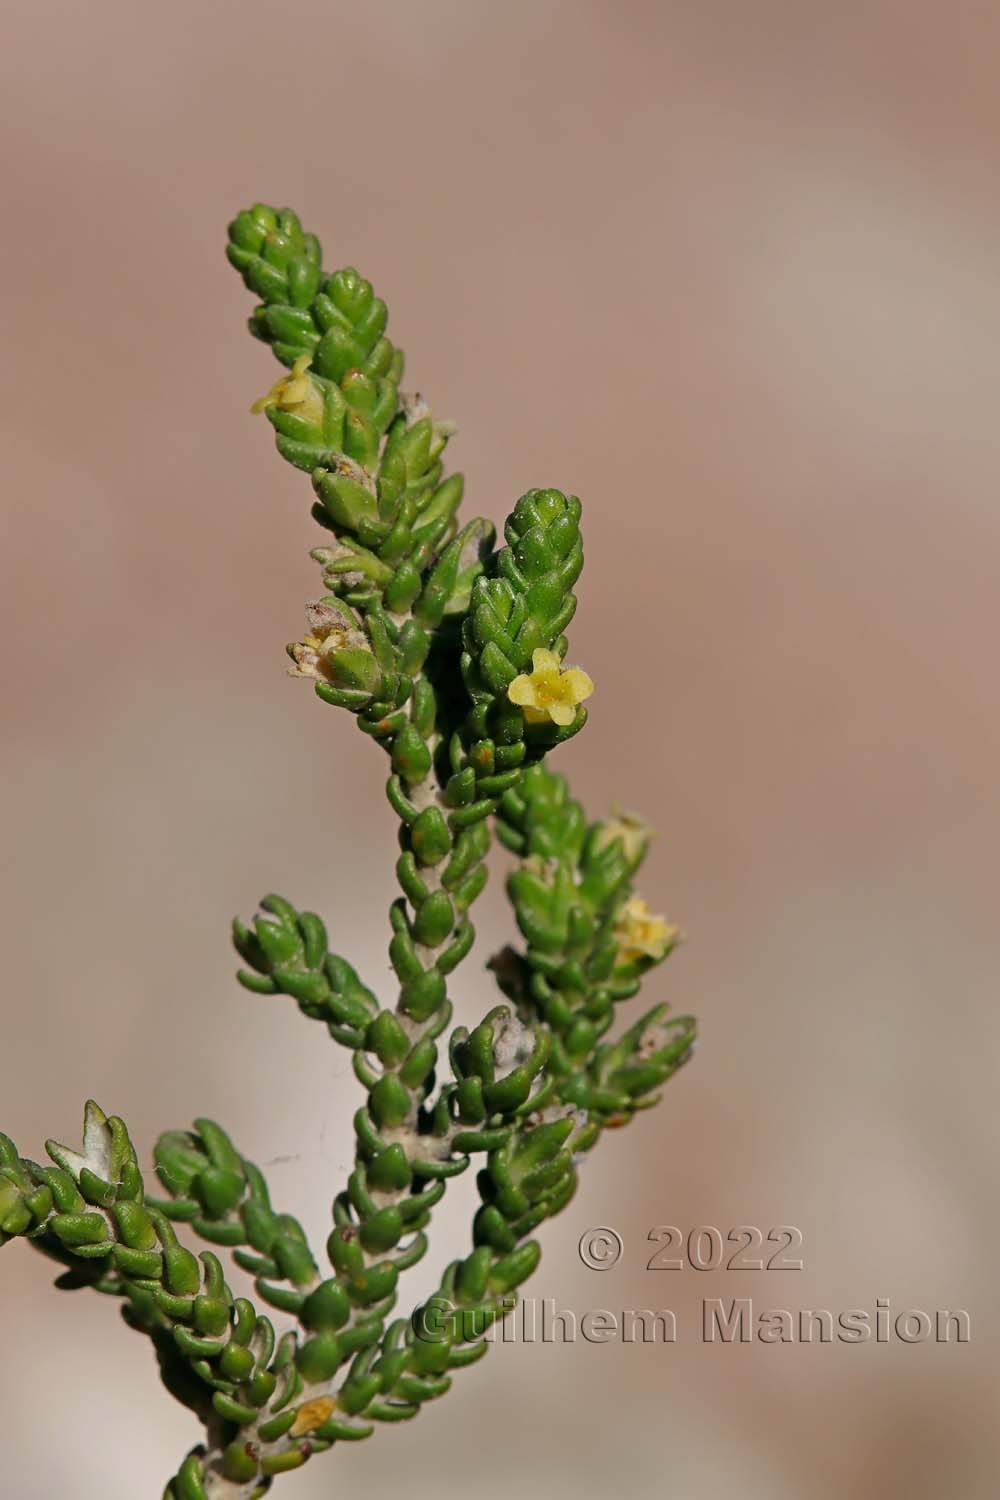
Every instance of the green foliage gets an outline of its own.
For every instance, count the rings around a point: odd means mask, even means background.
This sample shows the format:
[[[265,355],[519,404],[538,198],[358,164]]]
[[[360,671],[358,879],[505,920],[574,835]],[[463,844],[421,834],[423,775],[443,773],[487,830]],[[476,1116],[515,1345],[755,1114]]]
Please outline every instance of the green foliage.
[[[494,964],[499,982],[528,1021],[541,1021],[553,1036],[551,1068],[558,1077],[560,1097],[586,1109],[594,1121],[618,1124],[657,1101],[656,1091],[689,1056],[695,1037],[695,1021],[689,1016],[667,1019],[665,1005],[655,1008],[612,1045],[597,1045],[614,1020],[614,1005],[635,995],[645,972],[666,957],[679,939],[675,928],[665,930],[660,954],[623,952],[620,927],[633,899],[632,879],[646,853],[648,834],[637,821],[609,820],[588,825],[581,806],[570,797],[564,780],[539,764],[527,770],[518,785],[507,792],[501,802],[497,826],[500,839],[522,858],[508,879],[508,891],[526,946],[522,954],[508,949]]]
[[[404,357],[386,338],[387,308],[353,268],[325,272],[319,244],[291,213],[256,204],[231,224],[228,257],[258,300],[249,327],[290,370],[261,401],[282,457],[311,476],[314,517],[333,539],[313,552],[327,592],[307,605],[308,633],[289,648],[295,676],[310,678],[323,702],[346,711],[389,758],[387,797],[399,821],[398,897],[390,909],[389,955],[399,988],[385,1006],[331,945],[322,919],[270,894],[251,923],[234,922],[242,986],[260,996],[286,995],[350,1052],[363,1097],[354,1119],[354,1167],[334,1199],[324,1258],[314,1253],[298,1220],[273,1208],[265,1178],[212,1120],[162,1135],[153,1155],[164,1198],[149,1199],[124,1123],[88,1104],[82,1153],[48,1143],[53,1166],[36,1166],[0,1135],[0,1243],[23,1236],[65,1266],[61,1287],[91,1287],[121,1298],[128,1323],[151,1338],[167,1388],[202,1418],[206,1436],[168,1484],[163,1500],[253,1499],[325,1447],[370,1435],[377,1423],[406,1419],[449,1388],[452,1372],[484,1354],[487,1327],[505,1313],[541,1255],[535,1231],[575,1193],[578,1166],[608,1125],[624,1125],[692,1053],[695,1024],[660,1005],[609,1041],[616,1010],[677,944],[678,931],[651,913],[632,888],[650,837],[638,820],[623,815],[590,824],[545,756],[584,727],[590,679],[564,664],[582,558],[579,500],[548,488],[523,495],[506,521],[501,549],[487,520],[457,521],[463,481],[442,468],[451,427],[399,392]],[[506,882],[523,945],[504,949],[490,964],[505,999],[470,1029],[452,1025],[451,976],[474,942],[470,911],[483,888],[493,831],[516,859]],[[435,1295],[395,1319],[401,1276],[425,1254],[434,1206],[475,1156],[479,1197],[468,1254],[450,1263]],[[196,1256],[179,1242],[175,1225],[230,1253],[261,1299],[291,1321],[281,1338],[247,1298],[233,1296],[214,1250]]]

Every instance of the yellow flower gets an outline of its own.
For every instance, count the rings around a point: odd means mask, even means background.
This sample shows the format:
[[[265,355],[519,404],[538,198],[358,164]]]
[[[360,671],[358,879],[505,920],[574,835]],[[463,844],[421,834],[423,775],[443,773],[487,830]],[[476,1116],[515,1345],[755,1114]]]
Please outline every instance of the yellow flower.
[[[333,653],[347,647],[367,644],[343,613],[319,600],[307,605],[307,616],[312,630],[303,639],[288,646],[287,650],[295,665],[289,669],[289,675],[297,677],[323,678],[329,682],[333,678],[326,658]]]
[[[532,670],[530,674],[521,674],[512,681],[507,690],[509,700],[522,708],[527,723],[540,723],[549,720],[562,727],[572,724],[577,706],[594,692],[594,683],[583,670],[573,667],[563,670],[558,656],[551,650],[536,648],[532,656]]]
[[[253,403],[251,413],[258,414],[273,406],[300,416],[314,426],[321,425],[324,413],[324,402],[321,394],[307,372],[311,364],[311,355],[302,355],[295,360],[290,372],[278,380],[267,394]]]
[[[313,1431],[324,1423],[330,1417],[336,1406],[336,1399],[330,1396],[323,1396],[306,1401],[299,1407],[293,1424],[290,1430],[290,1435],[297,1437]]]
[[[636,815],[614,807],[612,816],[601,823],[596,836],[596,848],[602,850],[617,839],[621,840],[624,855],[629,864],[633,865],[642,857],[654,831]]]
[[[625,903],[618,915],[615,927],[615,936],[618,942],[620,962],[627,963],[646,958],[658,960],[679,941],[681,935],[679,927],[667,922],[664,917],[650,912],[647,902],[640,897],[633,897]]]

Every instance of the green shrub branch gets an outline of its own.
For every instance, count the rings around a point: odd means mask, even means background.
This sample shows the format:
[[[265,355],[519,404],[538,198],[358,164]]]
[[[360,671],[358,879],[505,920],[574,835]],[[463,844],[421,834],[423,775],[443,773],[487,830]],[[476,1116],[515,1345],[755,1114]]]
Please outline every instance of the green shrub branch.
[[[500,548],[490,521],[458,519],[464,481],[443,468],[452,426],[401,390],[404,356],[388,339],[386,305],[353,267],[326,272],[319,243],[290,211],[255,204],[230,225],[227,256],[257,300],[248,324],[286,370],[254,407],[270,422],[280,456],[310,476],[312,515],[328,536],[313,552],[324,591],[306,605],[308,631],[288,648],[294,676],[311,680],[322,702],[347,712],[388,757],[387,797],[398,819],[397,896],[389,911],[389,956],[398,989],[385,1005],[331,943],[324,920],[277,895],[266,895],[252,921],[233,924],[242,986],[260,996],[285,995],[350,1053],[362,1096],[354,1120],[354,1167],[335,1194],[325,1256],[315,1255],[297,1218],[274,1209],[264,1175],[210,1119],[160,1137],[153,1158],[163,1197],[149,1199],[125,1125],[88,1104],[81,1153],[49,1142],[50,1167],[30,1163],[0,1136],[0,1243],[22,1236],[66,1267],[59,1283],[119,1296],[128,1322],[151,1338],[167,1388],[200,1416],[205,1436],[168,1483],[163,1500],[257,1500],[277,1478],[335,1443],[369,1436],[377,1424],[410,1418],[486,1351],[485,1331],[508,1310],[541,1256],[536,1231],[574,1195],[579,1165],[604,1132],[650,1106],[693,1049],[695,1023],[658,1005],[610,1041],[616,1011],[677,945],[678,930],[651,912],[633,886],[650,838],[640,821],[622,814],[590,824],[546,756],[585,727],[591,679],[565,659],[583,558],[580,501],[553,488],[528,491],[507,516]],[[516,859],[506,884],[523,945],[504,949],[490,964],[504,999],[471,1028],[453,1024],[451,977],[474,943],[471,910],[484,885],[493,832]],[[479,1200],[467,1253],[450,1263],[433,1298],[396,1317],[402,1275],[425,1255],[435,1204],[475,1157]],[[290,1322],[281,1336],[248,1299],[233,1295],[214,1249],[196,1256],[179,1241],[178,1228],[229,1252],[262,1301]]]

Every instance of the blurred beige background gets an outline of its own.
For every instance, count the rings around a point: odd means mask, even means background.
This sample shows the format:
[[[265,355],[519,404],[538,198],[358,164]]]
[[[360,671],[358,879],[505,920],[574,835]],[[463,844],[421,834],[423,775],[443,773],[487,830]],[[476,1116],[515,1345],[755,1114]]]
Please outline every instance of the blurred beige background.
[[[530,1291],[574,1310],[673,1307],[677,1345],[499,1348],[414,1424],[328,1455],[278,1485],[289,1500],[358,1489],[428,1498],[667,1493],[691,1500],[871,1497],[984,1500],[998,1493],[996,848],[1000,727],[996,672],[1000,334],[1000,10],[977,3],[490,3],[70,5],[12,0],[2,70],[5,571],[3,1126],[34,1156],[48,1134],[73,1141],[88,1094],[127,1117],[146,1156],[158,1131],[206,1112],[226,1123],[321,1243],[330,1199],[344,1179],[356,1088],[338,1051],[286,1005],[247,997],[232,983],[226,924],[272,887],[325,913],[335,940],[375,983],[389,984],[385,945],[393,833],[378,755],[282,670],[316,582],[306,481],[280,463],[248,404],[275,379],[273,361],[243,330],[251,301],[222,257],[226,221],[255,197],[296,206],[336,264],[357,263],[387,298],[413,387],[461,425],[450,456],[469,478],[467,507],[498,519],[534,483],[575,489],[585,500],[588,556],[571,653],[598,681],[589,731],[559,761],[595,814],[616,796],[659,827],[644,890],[685,927],[690,941],[648,990],[701,1017],[702,1049],[656,1112],[603,1143],[570,1210],[544,1231],[546,1259]],[[154,1497],[197,1432],[161,1394],[149,1351],[102,1298],[50,1293],[50,1267],[16,1244],[2,1255],[4,1462],[16,1499]],[[697,1336],[701,1298],[752,1296],[757,1307],[966,1307],[971,1344],[711,1347]],[[803,1273],[645,1272],[648,1229],[663,1224],[802,1228]],[[466,1017],[491,1003],[481,962],[508,932],[498,866],[459,990]],[[425,1291],[465,1234],[472,1177],[456,1186],[413,1292]],[[626,1254],[603,1276],[580,1265],[575,1244],[592,1224],[618,1228]]]

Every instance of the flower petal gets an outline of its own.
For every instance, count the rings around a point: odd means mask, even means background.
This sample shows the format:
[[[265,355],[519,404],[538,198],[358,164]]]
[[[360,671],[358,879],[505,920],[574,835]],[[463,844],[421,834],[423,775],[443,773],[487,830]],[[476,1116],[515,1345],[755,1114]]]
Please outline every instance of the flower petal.
[[[590,697],[594,691],[594,683],[587,673],[581,669],[573,667],[566,670],[563,676],[563,681],[568,688],[574,703],[579,703]]]
[[[507,690],[508,699],[513,703],[519,706],[536,706],[536,689],[531,677],[526,674],[520,674],[510,683]]]
[[[533,673],[548,672],[558,672],[560,668],[560,660],[556,653],[546,648],[538,647],[533,651],[532,658]]]

